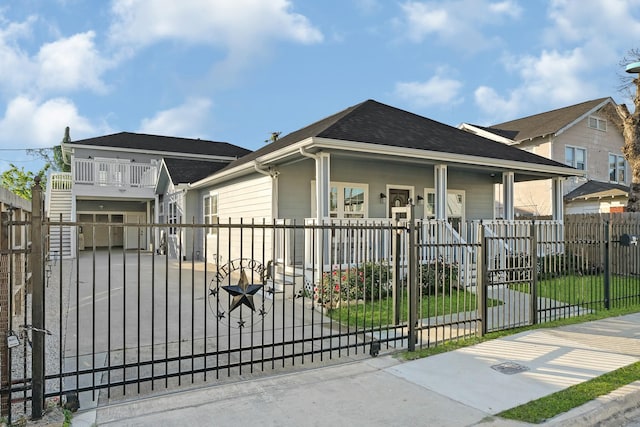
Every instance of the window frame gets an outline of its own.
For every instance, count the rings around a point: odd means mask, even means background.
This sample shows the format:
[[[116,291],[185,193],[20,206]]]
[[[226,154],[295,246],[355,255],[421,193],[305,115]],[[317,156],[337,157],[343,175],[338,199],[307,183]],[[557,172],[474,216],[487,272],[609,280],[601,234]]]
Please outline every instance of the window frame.
[[[565,154],[564,152],[565,159],[564,163],[569,166],[573,167],[576,169],[586,171],[588,162],[587,159],[587,152],[586,148],[582,147],[569,145],[565,145]],[[577,152],[584,152],[583,159],[583,168],[576,167],[578,166],[577,158]],[[572,160],[570,163],[567,158],[567,154],[568,150],[572,150]]]
[[[329,203],[329,218],[348,219],[354,219],[369,218],[369,184],[365,183],[346,182],[336,181],[331,181],[329,187],[329,194],[327,195]],[[344,210],[345,204],[344,190],[347,188],[361,188],[363,191],[362,211],[354,212],[346,211]],[[317,207],[316,193],[315,189],[316,185],[316,180],[311,181],[312,209],[314,213]],[[336,208],[332,210],[332,195],[335,187],[336,193]]]
[[[627,163],[625,158],[622,154],[608,153],[608,160],[609,182],[615,183],[626,184],[627,180]],[[612,169],[612,157],[615,161]],[[622,180],[619,179],[622,171]],[[611,179],[612,177],[612,172],[615,179]]]
[[[219,202],[219,197],[218,193],[210,193],[203,196],[203,221],[205,225],[218,224],[219,214],[218,216]],[[206,235],[217,235],[218,227],[206,227]],[[213,200],[215,200],[215,210],[214,212],[213,205]],[[209,213],[207,213],[207,206],[209,209]]]
[[[425,219],[435,218],[435,188],[424,188],[423,195],[424,196],[423,203],[424,203],[423,214]],[[452,195],[461,196],[462,200],[462,211],[461,215],[451,215],[447,205],[447,218],[460,218],[461,223],[465,221],[466,207],[466,190],[454,189],[447,189],[447,199]],[[432,205],[430,202],[430,195],[434,196],[433,197],[433,209],[431,213],[426,210]]]
[[[177,227],[170,225],[178,224],[178,205],[177,207],[178,201],[174,199],[168,201],[167,206],[167,224],[169,224],[169,235],[174,236],[177,234]]]
[[[588,126],[589,128],[605,132],[607,131],[607,120],[596,116],[589,116],[587,122],[588,122]],[[591,124],[594,123],[596,124]]]

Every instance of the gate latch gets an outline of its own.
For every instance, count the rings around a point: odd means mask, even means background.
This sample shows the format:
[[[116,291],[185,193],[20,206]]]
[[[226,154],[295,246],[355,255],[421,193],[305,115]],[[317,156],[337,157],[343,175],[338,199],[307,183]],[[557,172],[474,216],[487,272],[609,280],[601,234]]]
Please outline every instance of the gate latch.
[[[47,335],[52,335],[52,334],[49,330],[45,329],[42,329],[34,327],[33,325],[28,324],[26,325],[20,325],[20,327],[26,330],[34,332],[38,332],[43,333]]]

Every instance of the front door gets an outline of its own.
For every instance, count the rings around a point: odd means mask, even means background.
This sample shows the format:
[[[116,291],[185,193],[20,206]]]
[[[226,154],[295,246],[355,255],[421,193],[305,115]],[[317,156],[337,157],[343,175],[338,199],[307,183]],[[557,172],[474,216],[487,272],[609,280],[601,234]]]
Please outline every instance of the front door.
[[[388,201],[389,199],[388,208],[388,217],[392,219],[392,208],[397,207],[404,207],[408,204],[410,196],[410,189],[402,189],[390,188],[388,191]]]

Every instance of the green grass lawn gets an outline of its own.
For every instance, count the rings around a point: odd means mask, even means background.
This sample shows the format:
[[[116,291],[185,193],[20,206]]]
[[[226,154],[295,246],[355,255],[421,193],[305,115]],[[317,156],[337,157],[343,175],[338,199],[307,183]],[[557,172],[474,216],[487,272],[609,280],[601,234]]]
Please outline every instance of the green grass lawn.
[[[338,308],[330,310],[328,314],[332,319],[351,326],[373,326],[390,325],[394,323],[393,314],[393,297],[385,298],[343,305]],[[418,318],[425,318],[477,310],[477,299],[475,294],[468,291],[453,289],[450,294],[427,295],[422,298],[418,307]],[[403,293],[400,304],[400,322],[408,320],[408,305],[407,294]],[[502,305],[500,300],[489,300],[489,306]]]
[[[604,274],[588,275],[573,275],[560,276],[539,280],[537,289],[539,297],[548,298],[566,303],[579,305],[593,309],[599,309],[604,308],[605,295],[604,290]],[[640,304],[640,278],[632,277],[612,276],[610,280],[610,297],[611,305],[631,305]],[[510,284],[510,289],[529,293],[529,284]]]
[[[621,387],[636,381],[640,380],[640,361],[588,381],[581,383],[547,396],[499,413],[499,417],[531,423],[541,423],[555,416],[580,406],[596,398],[607,394]]]

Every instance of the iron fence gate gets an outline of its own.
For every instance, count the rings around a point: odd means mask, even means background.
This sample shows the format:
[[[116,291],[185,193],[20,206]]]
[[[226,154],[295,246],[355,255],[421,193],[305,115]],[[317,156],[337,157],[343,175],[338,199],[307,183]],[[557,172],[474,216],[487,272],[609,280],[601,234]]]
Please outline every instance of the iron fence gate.
[[[213,224],[166,224],[43,220],[35,208],[32,221],[10,221],[4,224],[31,236],[31,246],[2,251],[9,295],[21,286],[25,293],[18,305],[9,297],[8,336],[8,359],[3,362],[2,406],[10,421],[29,414],[37,418],[50,400],[78,398],[82,408],[143,395],[377,355],[380,351],[412,350],[486,332],[586,313],[603,306],[640,303],[637,248],[622,249],[615,242],[624,229],[608,225],[604,234],[583,239],[565,238],[565,229],[528,221],[463,224],[456,228],[445,221],[335,220],[320,221],[224,222]],[[74,236],[69,247],[60,236]],[[42,206],[34,191],[34,207]]]

